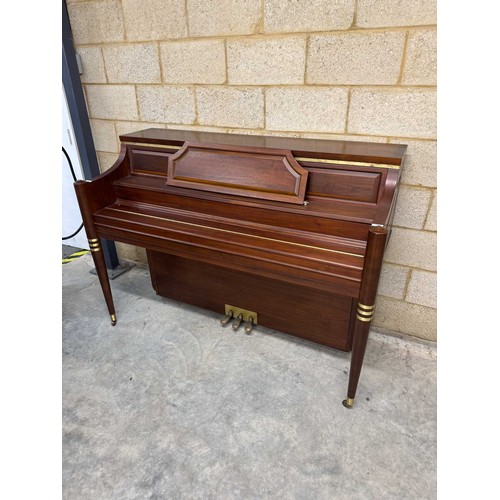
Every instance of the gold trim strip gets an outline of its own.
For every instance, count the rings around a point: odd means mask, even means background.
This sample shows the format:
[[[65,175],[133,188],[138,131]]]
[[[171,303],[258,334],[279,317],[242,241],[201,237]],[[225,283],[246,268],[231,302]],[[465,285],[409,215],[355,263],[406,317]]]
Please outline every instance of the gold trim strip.
[[[88,242],[90,243],[99,242],[99,238],[92,238],[94,239],[89,239]]]
[[[395,169],[400,169],[401,166],[381,163],[358,162],[356,161],[343,160],[325,159],[317,158],[299,157],[295,157],[296,161],[310,162],[330,164],[345,165],[357,166],[370,167],[382,168]]]
[[[366,310],[373,310],[375,307],[375,305],[368,306],[358,302],[358,308],[360,308]]]
[[[358,309],[357,312],[358,314],[363,316],[364,317],[372,317],[374,315],[374,311],[365,311]]]
[[[98,248],[100,247],[100,243],[93,243],[89,244],[90,248]]]
[[[355,399],[347,397],[345,401],[346,405],[350,407],[353,406],[354,400]]]
[[[357,254],[315,246],[282,240],[251,234],[219,228],[206,226],[199,224],[162,217],[136,212],[115,208],[111,208],[113,210],[130,214],[158,219],[170,222],[208,229],[233,234],[245,236],[269,241],[273,241],[301,247],[314,249],[346,255],[354,256],[363,259],[364,255]]]
[[[134,146],[133,145],[139,146],[152,147],[170,149],[174,150],[178,150],[182,147],[181,146],[167,145],[150,143],[132,142],[126,141],[122,141],[123,144]]]
[[[358,320],[365,322],[369,322],[372,321],[373,317],[373,316],[368,317],[370,318],[365,318],[360,316],[357,314],[356,316]]]
[[[100,248],[91,248],[90,251],[93,252],[98,252],[102,249]]]

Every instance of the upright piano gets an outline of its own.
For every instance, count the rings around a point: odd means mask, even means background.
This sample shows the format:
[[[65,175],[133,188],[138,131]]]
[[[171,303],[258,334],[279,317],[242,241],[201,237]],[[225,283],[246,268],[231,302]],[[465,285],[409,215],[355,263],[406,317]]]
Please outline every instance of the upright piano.
[[[385,247],[390,233],[406,145],[209,133],[152,128],[120,136],[121,148],[118,159],[112,167],[92,180],[76,181],[75,188],[98,277],[113,325],[117,320],[100,237],[146,248],[153,289],[159,295],[218,312],[222,317],[221,324],[249,334],[256,324],[343,351],[352,351],[347,397],[342,403],[349,409],[353,405],[372,319],[375,311],[375,300]]]

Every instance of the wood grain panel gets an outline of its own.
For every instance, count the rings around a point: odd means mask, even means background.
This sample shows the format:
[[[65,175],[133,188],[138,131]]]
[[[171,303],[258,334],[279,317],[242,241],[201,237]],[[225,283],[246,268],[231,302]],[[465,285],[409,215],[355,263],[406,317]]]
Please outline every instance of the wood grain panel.
[[[369,172],[346,170],[331,168],[308,168],[309,175],[307,195],[336,199],[342,199],[354,201],[376,203],[380,184],[381,173],[377,172]]]
[[[224,314],[224,305],[229,304],[257,312],[260,325],[325,345],[346,351],[350,349],[349,323],[352,302],[349,297],[323,292],[303,286],[290,287],[288,283],[213,265],[200,263],[193,260],[157,252],[147,251],[153,286],[159,295]]]
[[[266,152],[261,152],[245,147],[226,147],[186,142],[180,150],[169,158],[169,164],[167,180],[167,185],[206,191],[216,191],[220,193],[299,204],[304,203],[308,172],[298,164],[289,151],[283,150],[270,150]]]

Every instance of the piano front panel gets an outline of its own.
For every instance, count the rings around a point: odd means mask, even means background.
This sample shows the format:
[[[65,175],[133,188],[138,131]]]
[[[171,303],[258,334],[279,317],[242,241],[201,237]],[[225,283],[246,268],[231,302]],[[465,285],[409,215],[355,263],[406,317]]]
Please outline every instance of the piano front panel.
[[[285,281],[259,276],[258,272],[244,272],[160,252],[147,251],[153,287],[158,295],[194,305],[224,315],[226,303],[257,312],[259,325],[344,351],[351,350],[351,341],[349,324],[352,311],[352,299],[335,293],[322,291],[302,285],[291,286]]]

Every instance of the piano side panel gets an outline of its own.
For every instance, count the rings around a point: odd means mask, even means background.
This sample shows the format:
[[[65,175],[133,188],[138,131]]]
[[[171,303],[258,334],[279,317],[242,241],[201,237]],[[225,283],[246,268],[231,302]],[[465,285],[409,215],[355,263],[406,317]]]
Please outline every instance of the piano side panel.
[[[349,325],[352,309],[352,298],[317,290],[303,286],[290,287],[288,283],[254,274],[238,271],[159,252],[147,251],[153,287],[159,295],[224,314],[225,303],[257,312],[260,325],[344,351],[348,351],[351,347]]]

